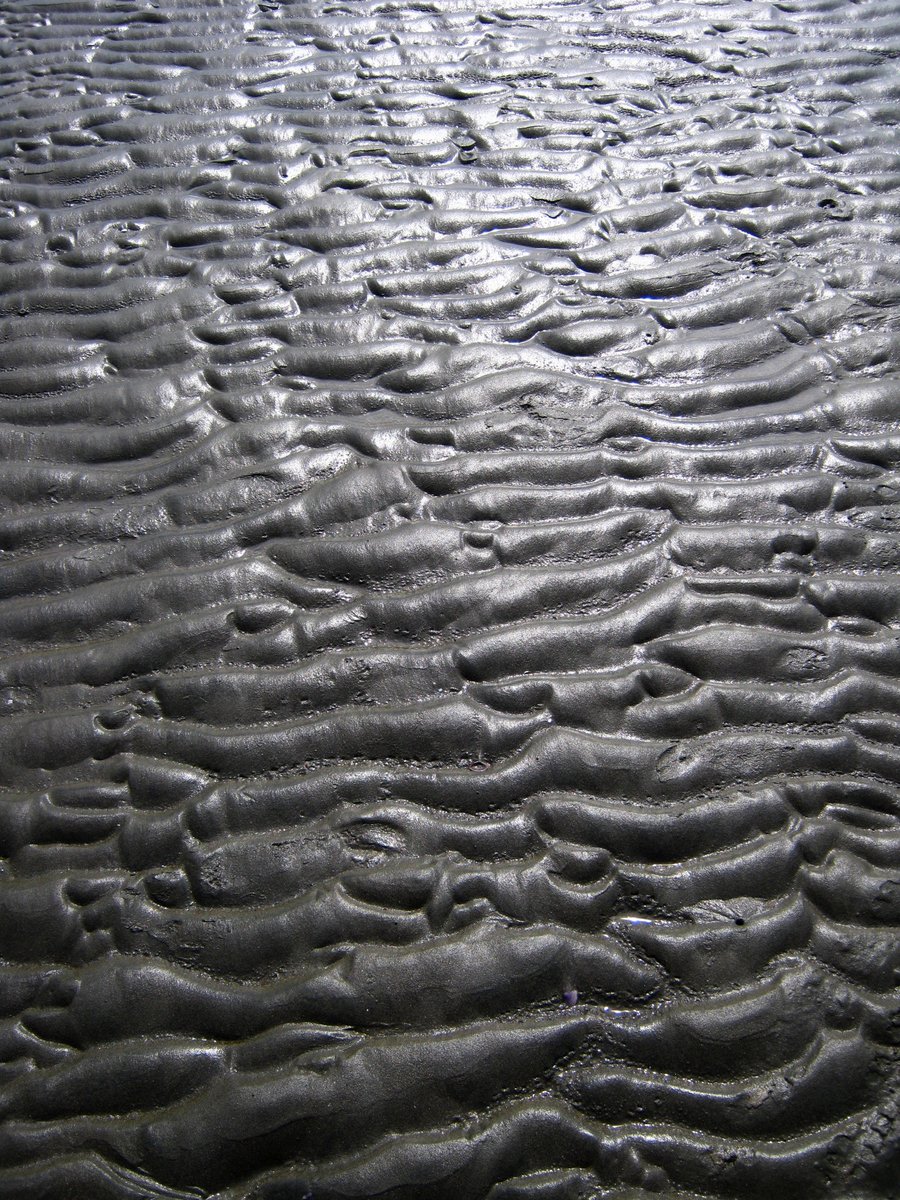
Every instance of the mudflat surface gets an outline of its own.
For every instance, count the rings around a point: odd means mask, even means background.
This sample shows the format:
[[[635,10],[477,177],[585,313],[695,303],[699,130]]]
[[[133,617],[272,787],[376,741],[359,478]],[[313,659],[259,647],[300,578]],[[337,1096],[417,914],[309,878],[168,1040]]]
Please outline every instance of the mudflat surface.
[[[472,8],[467,2],[48,2],[0,6],[0,707],[0,1115],[2,1200],[632,1200],[652,1196],[803,1200],[900,1196],[898,1101],[900,866],[900,438],[900,14],[892,2],[546,3]]]

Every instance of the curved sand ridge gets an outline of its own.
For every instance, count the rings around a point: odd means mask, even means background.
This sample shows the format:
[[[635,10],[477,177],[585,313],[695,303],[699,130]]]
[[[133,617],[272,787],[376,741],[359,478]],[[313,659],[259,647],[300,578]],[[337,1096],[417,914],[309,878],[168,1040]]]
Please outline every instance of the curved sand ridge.
[[[6,1200],[350,1200],[639,1200],[644,1197],[885,1198],[898,1195],[900,644],[899,438],[900,20],[891,2],[546,3],[472,8],[455,2],[12,2],[0,8],[0,444],[4,458],[0,528],[1,853],[0,1196]]]

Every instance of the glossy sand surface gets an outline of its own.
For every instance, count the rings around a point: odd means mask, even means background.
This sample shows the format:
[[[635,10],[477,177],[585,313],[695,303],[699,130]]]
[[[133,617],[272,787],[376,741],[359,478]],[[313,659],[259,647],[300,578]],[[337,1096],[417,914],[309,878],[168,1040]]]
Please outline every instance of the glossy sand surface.
[[[796,1200],[897,1198],[900,1011],[900,13],[890,1],[472,5],[461,2],[9,2],[0,6],[0,560],[0,1199],[22,1200],[644,1200],[651,1196]]]

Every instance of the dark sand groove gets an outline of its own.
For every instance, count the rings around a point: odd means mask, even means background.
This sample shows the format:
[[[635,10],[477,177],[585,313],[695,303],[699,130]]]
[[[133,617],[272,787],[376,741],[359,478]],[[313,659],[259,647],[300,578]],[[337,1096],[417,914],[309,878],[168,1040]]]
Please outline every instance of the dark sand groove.
[[[0,1199],[17,1200],[639,1200],[643,1197],[889,1200],[900,1195],[900,586],[900,16],[890,0],[470,4],[457,0],[150,0],[12,0],[0,5],[0,575]]]

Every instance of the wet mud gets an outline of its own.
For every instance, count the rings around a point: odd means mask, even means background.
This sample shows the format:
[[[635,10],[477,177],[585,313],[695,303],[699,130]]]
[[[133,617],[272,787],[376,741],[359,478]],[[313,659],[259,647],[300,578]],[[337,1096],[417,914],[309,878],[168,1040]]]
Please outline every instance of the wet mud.
[[[889,1200],[900,1195],[900,430],[900,14],[889,0],[683,3],[628,0],[475,6],[456,0],[328,2],[11,0],[0,7],[0,1021],[0,1199],[25,1200],[644,1200],[648,1197]]]

